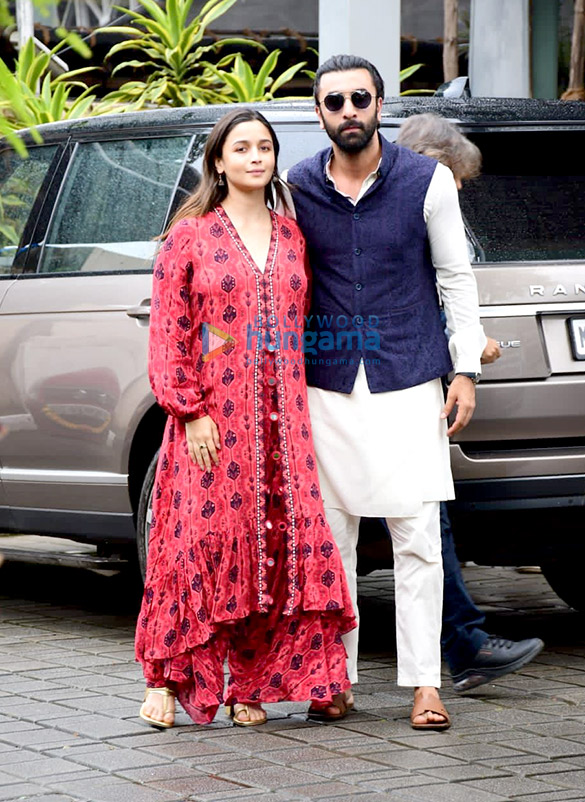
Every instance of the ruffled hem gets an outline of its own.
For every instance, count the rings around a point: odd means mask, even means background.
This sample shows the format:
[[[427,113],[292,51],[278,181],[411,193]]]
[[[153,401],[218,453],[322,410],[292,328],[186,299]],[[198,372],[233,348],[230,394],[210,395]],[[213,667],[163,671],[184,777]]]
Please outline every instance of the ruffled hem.
[[[350,688],[346,667],[346,654],[336,618],[308,612],[290,620],[274,615],[259,615],[232,627],[222,627],[221,632],[207,643],[174,656],[161,659],[148,659],[138,654],[148,686],[166,685],[174,689],[179,701],[195,723],[204,724],[212,721],[220,705],[238,703],[272,703],[284,701],[308,701],[331,702],[334,695]],[[223,666],[226,656],[231,673],[225,692]]]

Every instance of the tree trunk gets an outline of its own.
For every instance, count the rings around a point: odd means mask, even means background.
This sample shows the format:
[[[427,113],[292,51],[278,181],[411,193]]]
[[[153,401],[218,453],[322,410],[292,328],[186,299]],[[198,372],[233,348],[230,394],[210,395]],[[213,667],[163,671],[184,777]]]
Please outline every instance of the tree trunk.
[[[444,35],[443,60],[444,82],[450,81],[458,76],[458,42],[457,38],[458,30],[458,0],[444,0]],[[580,0],[580,2],[585,2],[585,0]]]
[[[585,63],[585,0],[575,0],[574,17],[570,65],[569,84],[569,90],[583,90],[585,87],[584,81]]]

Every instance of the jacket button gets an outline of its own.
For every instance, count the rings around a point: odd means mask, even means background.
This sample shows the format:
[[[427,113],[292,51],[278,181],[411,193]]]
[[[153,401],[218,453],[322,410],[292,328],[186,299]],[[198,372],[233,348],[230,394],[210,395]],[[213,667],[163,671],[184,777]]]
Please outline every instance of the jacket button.
[[[358,291],[360,291],[362,289],[363,285],[360,283],[356,283],[355,285],[355,289]]]
[[[355,248],[354,252],[356,255],[360,255],[362,251],[362,249],[360,248]]]
[[[360,218],[360,214],[355,212],[353,216],[354,220],[359,220]]]

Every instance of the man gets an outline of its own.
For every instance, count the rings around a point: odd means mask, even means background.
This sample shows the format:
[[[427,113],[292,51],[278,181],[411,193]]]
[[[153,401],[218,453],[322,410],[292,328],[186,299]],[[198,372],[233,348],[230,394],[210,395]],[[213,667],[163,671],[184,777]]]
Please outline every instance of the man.
[[[456,552],[446,503],[441,504],[441,525],[444,584],[442,640],[443,651],[449,665],[455,691],[465,691],[521,668],[536,656],[544,646],[542,639],[532,638],[516,642],[490,635],[483,630],[485,618],[472,601],[465,586]],[[454,124],[435,114],[425,113],[411,116],[401,124],[396,143],[419,153],[431,156],[451,169],[457,188],[461,189],[464,182],[479,175],[481,170],[481,154],[477,146],[464,136]],[[488,337],[481,358],[482,364],[493,362],[501,356],[498,342]]]
[[[451,722],[439,699],[441,606],[443,581],[438,502],[453,497],[447,437],[465,427],[473,414],[475,387],[485,338],[479,322],[477,291],[467,258],[465,238],[452,174],[440,164],[389,144],[377,134],[384,91],[380,75],[370,62],[351,56],[334,57],[320,67],[315,79],[315,100],[320,122],[332,141],[333,146],[289,170],[297,216],[306,237],[313,271],[313,301],[311,319],[316,341],[328,350],[307,363],[310,407],[322,489],[328,520],[338,544],[356,603],[356,547],[360,515],[384,517],[392,533],[395,563],[398,663],[398,684],[415,687],[411,724],[415,729],[446,729]],[[440,380],[452,367],[442,327],[435,286],[439,282],[450,329],[456,374],[443,405]],[[357,633],[346,636],[350,680],[357,682]],[[325,718],[338,718],[353,701],[348,697],[323,712]],[[456,406],[458,415],[446,432],[446,418]]]

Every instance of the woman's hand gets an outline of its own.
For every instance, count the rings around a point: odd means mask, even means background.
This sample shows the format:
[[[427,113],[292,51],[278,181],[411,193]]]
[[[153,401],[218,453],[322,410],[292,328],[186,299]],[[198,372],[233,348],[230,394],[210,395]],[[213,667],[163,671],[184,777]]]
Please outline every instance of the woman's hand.
[[[217,426],[211,417],[208,415],[199,419],[188,422],[185,425],[186,436],[190,458],[203,470],[211,470],[212,464],[219,465],[219,461],[218,452],[221,448],[219,434]]]
[[[489,364],[495,362],[501,355],[501,350],[497,341],[491,337],[487,337],[487,343],[481,356],[481,364]]]

